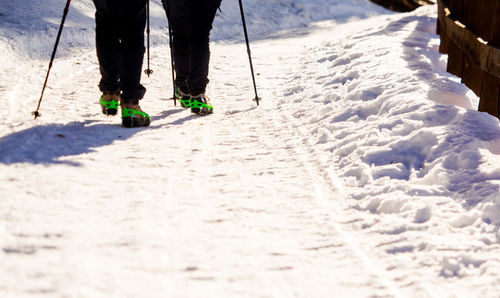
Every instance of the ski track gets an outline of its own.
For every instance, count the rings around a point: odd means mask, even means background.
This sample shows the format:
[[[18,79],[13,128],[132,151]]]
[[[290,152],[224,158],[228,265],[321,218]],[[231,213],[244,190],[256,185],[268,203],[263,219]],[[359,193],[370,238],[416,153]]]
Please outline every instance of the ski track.
[[[46,61],[24,61],[17,57],[1,57],[16,60],[14,69],[2,70],[2,75],[29,67],[35,70],[18,81],[7,79],[2,84],[15,86],[9,89],[0,85],[0,91],[9,98],[8,113],[3,113],[16,151],[0,165],[0,180],[13,186],[0,189],[0,249],[1,276],[0,293],[2,297],[332,297],[332,292],[352,297],[441,297],[450,286],[432,290],[440,284],[416,269],[422,260],[397,266],[393,255],[386,253],[387,245],[405,243],[397,233],[382,239],[354,226],[362,211],[353,209],[336,174],[313,145],[308,132],[293,119],[283,102],[291,88],[286,87],[311,51],[322,43],[310,33],[297,37],[262,41],[252,44],[261,105],[256,108],[244,44],[213,43],[209,91],[215,108],[214,116],[196,117],[170,102],[170,56],[167,46],[154,47],[151,54],[153,75],[143,81],[149,91],[140,106],[152,116],[151,128],[124,129],[119,126],[119,117],[107,118],[100,114],[97,98],[98,67],[94,50],[82,49],[55,62],[42,108],[42,117],[34,123],[27,114],[36,100]],[[368,29],[350,27],[346,35]],[[340,34],[328,41],[334,43],[345,37]],[[18,103],[17,98],[30,99]],[[336,26],[324,24],[332,30]]]

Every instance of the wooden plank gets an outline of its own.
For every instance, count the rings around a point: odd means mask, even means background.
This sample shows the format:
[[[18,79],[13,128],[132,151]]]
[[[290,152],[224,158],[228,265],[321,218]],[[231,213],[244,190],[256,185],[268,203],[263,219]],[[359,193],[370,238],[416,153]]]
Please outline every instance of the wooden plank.
[[[440,43],[439,52],[443,54],[448,54],[449,40],[448,36],[445,31],[446,27],[441,24],[441,19],[444,19],[445,15],[444,6],[442,2],[438,2],[438,15],[437,28],[437,32],[440,36]]]
[[[480,101],[478,109],[479,111],[486,112],[494,116],[498,117],[500,116],[499,111],[500,105],[499,107],[500,91],[500,79],[486,72],[484,73],[482,91],[480,95]]]
[[[478,5],[477,0],[464,0],[464,5],[465,13],[463,18],[458,18],[458,20],[477,36],[479,36],[478,24],[480,23],[478,18],[484,18],[487,16],[481,16],[480,13],[480,8],[486,0],[480,0],[482,4]]]
[[[489,40],[492,28],[493,14],[496,4],[498,0],[481,0],[479,4],[476,0],[465,0],[467,3],[464,9],[467,11],[465,21],[465,25],[477,36],[485,40]]]
[[[464,63],[462,79],[462,83],[464,84],[476,94],[476,95],[481,96],[482,86],[483,77],[485,72],[479,67],[466,55],[464,58]]]
[[[500,48],[500,4],[498,0],[492,0],[496,2],[495,3],[493,10],[492,8],[493,19],[491,25],[492,31],[491,29],[490,35],[488,40],[490,44],[490,45],[495,47]]]
[[[492,115],[500,118],[500,78],[489,74],[485,73],[483,80],[483,88],[480,101],[479,110],[487,112]],[[493,5],[489,6],[490,14],[492,17],[489,24],[490,28],[488,39],[490,46],[500,46],[500,1],[496,0],[487,0],[490,1],[494,1]]]
[[[500,86],[499,89],[498,100],[497,100],[499,104],[498,107],[499,107],[498,114],[499,116],[500,114]]]
[[[450,58],[448,68],[456,74],[460,72],[460,66],[456,63],[457,57],[455,46],[464,54],[464,66],[462,70],[463,82],[477,94],[481,97],[479,109],[500,118],[500,0],[482,0],[479,5],[475,0],[438,0],[438,14],[441,36],[445,35],[449,45]],[[460,1],[464,4],[460,8]]]
[[[496,0],[492,0],[496,2],[492,9],[493,19],[491,23],[491,28],[489,40],[490,45],[496,47],[500,47],[500,1]],[[500,77],[496,77],[497,81],[495,84],[494,80],[491,84],[493,85],[492,95],[490,96],[495,97],[495,89],[497,96],[497,117],[500,117]],[[483,88],[491,88],[487,85],[491,83],[487,81],[485,82],[486,86]]]
[[[471,59],[473,63],[477,65],[482,69],[497,77],[500,77],[500,49],[480,41],[473,33],[462,25],[457,24],[451,15],[440,20],[442,25],[450,39]]]
[[[466,0],[451,0],[448,7],[451,12],[451,13],[456,19],[461,21],[463,23],[464,18],[465,14],[464,13],[464,9],[465,1],[468,1]]]
[[[448,72],[459,77],[463,77],[464,67],[464,54],[463,54],[461,49],[452,41],[451,40],[448,44],[448,55],[447,72]]]
[[[444,14],[444,7],[449,7],[452,0],[444,0],[441,2],[442,1],[438,1],[437,5],[438,11],[438,15],[443,14]],[[438,17],[437,22],[437,27],[436,34],[440,35],[442,38],[441,34],[441,30],[442,30],[440,22],[441,17]]]
[[[447,71],[450,73],[463,78],[465,57],[461,48],[455,44],[453,40],[450,40],[448,47],[448,60]],[[447,16],[451,14],[459,19],[463,19],[464,15],[464,0],[450,0],[449,12],[446,12]]]
[[[484,2],[489,0],[482,0],[481,6],[477,4],[477,0],[463,0],[463,10],[461,18],[457,15],[458,20],[468,28],[474,35],[478,36],[478,32],[482,27],[480,26],[481,22],[480,19],[487,19],[487,17],[481,14],[481,8]],[[476,95],[481,96],[482,85],[483,79],[483,70],[475,64],[475,63],[469,56],[464,56],[464,65],[463,69],[462,82],[473,91]]]

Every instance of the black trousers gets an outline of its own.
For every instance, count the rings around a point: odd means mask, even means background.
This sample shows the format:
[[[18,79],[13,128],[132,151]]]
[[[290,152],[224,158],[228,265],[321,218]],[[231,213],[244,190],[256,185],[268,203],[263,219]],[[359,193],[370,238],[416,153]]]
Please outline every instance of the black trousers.
[[[209,37],[215,15],[217,10],[221,4],[221,0],[163,0],[167,10],[167,14],[172,31],[173,37],[173,52],[176,77],[176,85],[180,88],[182,92],[197,95],[204,93],[209,80],[208,79],[210,53],[209,48]]]
[[[93,0],[96,8],[96,42],[97,56],[100,64],[101,80],[99,84],[100,90],[104,92],[114,91],[118,89],[122,90],[122,99],[142,99],[146,90],[140,83],[142,71],[142,67],[145,49],[144,44],[144,33],[146,21],[146,0]]]

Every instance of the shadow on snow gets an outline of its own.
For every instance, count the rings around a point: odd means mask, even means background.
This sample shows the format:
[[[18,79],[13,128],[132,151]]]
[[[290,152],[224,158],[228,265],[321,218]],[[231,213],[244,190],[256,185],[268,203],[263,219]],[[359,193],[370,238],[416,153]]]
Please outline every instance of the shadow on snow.
[[[100,123],[96,120],[89,120],[81,122],[72,122],[65,124],[51,124],[35,126],[0,138],[0,163],[8,165],[18,163],[47,164],[63,164],[75,166],[81,166],[80,162],[73,160],[60,160],[60,158],[81,155],[95,152],[95,148],[97,148],[109,145],[116,141],[123,141],[129,139],[134,135],[145,130],[157,129],[171,125],[178,125],[196,118],[195,116],[189,116],[179,120],[161,125],[154,125],[156,120],[157,121],[183,111],[182,109],[164,111],[159,115],[151,117],[153,126],[145,128],[124,129],[118,123],[117,125]]]

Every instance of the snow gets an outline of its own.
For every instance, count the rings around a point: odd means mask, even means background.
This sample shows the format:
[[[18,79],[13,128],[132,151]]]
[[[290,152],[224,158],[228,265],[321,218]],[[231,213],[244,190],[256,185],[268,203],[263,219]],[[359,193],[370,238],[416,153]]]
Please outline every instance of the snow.
[[[159,1],[152,1],[151,78],[142,78],[148,91],[140,106],[152,116],[152,126],[139,129],[121,129],[119,118],[103,117],[97,101],[99,73],[94,46],[94,7],[90,0],[73,1],[41,108],[42,117],[34,121],[30,113],[36,107],[64,5],[64,0],[21,1],[5,3],[0,9],[0,97],[2,101],[0,137],[0,297],[430,297],[497,297],[500,292],[500,129],[498,119],[477,111],[479,99],[446,70],[446,56],[438,53],[439,37],[435,34],[436,6],[428,6],[407,14],[393,14],[363,0],[250,0],[244,2],[261,105],[255,105],[237,1],[224,1],[214,24],[209,94],[215,107],[215,115],[198,118],[167,100],[172,93],[167,23]]]

